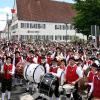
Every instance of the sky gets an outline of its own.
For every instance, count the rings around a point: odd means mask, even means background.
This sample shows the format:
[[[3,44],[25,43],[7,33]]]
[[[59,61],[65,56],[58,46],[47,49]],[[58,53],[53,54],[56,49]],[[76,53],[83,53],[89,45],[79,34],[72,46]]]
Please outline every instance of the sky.
[[[6,24],[7,14],[10,16],[7,18],[11,19],[11,9],[12,9],[14,4],[14,0],[0,0],[0,31],[4,29]],[[73,0],[54,0],[57,1],[64,2],[68,2],[73,3]]]

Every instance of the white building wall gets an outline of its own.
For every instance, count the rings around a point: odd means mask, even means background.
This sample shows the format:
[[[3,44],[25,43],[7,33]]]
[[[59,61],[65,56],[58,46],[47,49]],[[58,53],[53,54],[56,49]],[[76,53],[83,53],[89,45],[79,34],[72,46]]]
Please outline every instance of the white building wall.
[[[62,40],[60,40],[61,41],[63,41],[63,37],[64,36],[68,35],[69,36],[76,36],[74,35],[78,36],[79,34],[76,33],[74,29],[70,29],[71,24],[67,24],[67,29],[66,31],[66,24],[64,23],[58,23],[44,22],[30,21],[20,21],[22,20],[19,21],[17,20],[13,22],[11,26],[11,27],[17,24],[18,24],[17,28],[11,30],[11,34],[12,36],[16,36],[17,34],[18,38],[19,39],[21,35],[25,35],[23,36],[27,35],[32,36],[37,36],[35,35],[40,36],[53,36],[54,37],[53,40],[55,40],[55,36],[61,36],[62,38]],[[36,24],[42,24],[43,25],[44,23],[45,27],[43,30],[43,28],[37,29],[39,28],[35,29],[37,28],[29,28],[25,27],[21,28],[21,23],[27,23],[25,24],[30,23],[28,24],[32,23],[33,25]],[[60,25],[65,27],[64,29],[55,29],[55,25],[61,26]],[[82,38],[84,37],[80,34],[80,36],[78,37]],[[64,40],[64,42],[65,41],[67,40]],[[58,38],[58,42],[59,40]]]
[[[66,25],[62,23],[54,23],[44,22],[40,22],[30,21],[32,22],[28,21],[19,21],[19,26],[20,26],[19,29],[20,30],[19,33],[21,35],[38,35],[36,34],[41,35],[62,35],[60,34],[66,35],[66,30],[55,30],[55,25]],[[45,24],[46,26],[46,28],[44,29],[38,29],[32,28],[34,29],[26,28],[28,29],[23,28],[22,30],[21,25],[20,27],[21,23],[27,23],[40,24]],[[30,33],[27,32],[30,31]]]

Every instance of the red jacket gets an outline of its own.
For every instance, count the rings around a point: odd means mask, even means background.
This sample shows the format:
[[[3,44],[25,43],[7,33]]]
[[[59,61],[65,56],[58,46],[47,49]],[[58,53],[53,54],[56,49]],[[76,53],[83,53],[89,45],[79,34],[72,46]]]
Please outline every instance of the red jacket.
[[[22,61],[22,58],[21,57],[15,58],[15,68],[16,66],[18,63],[18,62]]]
[[[93,80],[93,78],[95,74],[92,70],[90,71],[89,72],[89,73],[87,77],[88,81],[88,82],[92,82]]]
[[[74,67],[68,66],[66,72],[66,76],[65,76],[67,84],[68,83],[70,83],[77,80],[79,77],[76,72],[77,66],[75,65]]]
[[[50,67],[50,72],[57,73],[57,71],[58,67]]]
[[[13,65],[11,63],[9,66],[5,64],[4,65],[4,70],[5,74],[4,72],[4,78],[7,79],[11,79],[12,77],[12,75],[8,73],[8,71],[12,71]]]
[[[41,64],[42,57],[39,55],[38,56],[38,64]]]
[[[26,60],[27,62],[34,63],[34,60],[33,62],[34,57],[27,57]]]
[[[93,96],[94,97],[100,98],[100,78],[99,80],[97,76],[94,76],[93,85],[94,85]]]
[[[47,59],[47,63],[50,65],[52,61],[52,60],[51,56],[47,56],[46,59]]]

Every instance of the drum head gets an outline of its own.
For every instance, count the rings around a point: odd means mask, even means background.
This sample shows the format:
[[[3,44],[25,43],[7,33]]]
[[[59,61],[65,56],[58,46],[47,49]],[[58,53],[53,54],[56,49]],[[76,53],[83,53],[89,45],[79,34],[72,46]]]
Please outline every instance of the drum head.
[[[34,79],[34,80],[36,83],[40,83],[41,77],[45,74],[45,70],[43,66],[39,65],[38,64],[34,71],[34,77],[33,75]]]
[[[63,88],[68,89],[74,89],[74,86],[70,84],[65,84],[64,86],[63,84]]]
[[[70,84],[65,84],[67,85],[63,85],[63,88],[66,92],[66,94],[70,94],[73,89],[74,91],[74,86]]]
[[[38,64],[32,64],[25,66],[24,71],[23,75],[24,73],[24,77],[27,81],[28,80],[32,82],[39,83],[41,78],[45,73],[45,71],[44,67]]]

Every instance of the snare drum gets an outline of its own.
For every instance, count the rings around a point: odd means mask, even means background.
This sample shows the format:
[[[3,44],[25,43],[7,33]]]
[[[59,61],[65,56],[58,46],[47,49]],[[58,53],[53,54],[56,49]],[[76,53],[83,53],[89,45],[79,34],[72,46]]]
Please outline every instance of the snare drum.
[[[44,75],[40,83],[39,88],[39,92],[51,97],[53,94],[56,87],[56,82],[57,84],[58,78],[57,77],[49,73],[48,73]]]
[[[25,79],[26,80],[27,80],[31,82],[40,83],[41,77],[45,74],[45,70],[44,67],[38,64],[29,64],[31,65],[26,65],[24,69],[23,75]]]
[[[65,94],[71,94],[75,88],[74,86],[70,84],[65,84],[67,85],[63,85],[63,88],[65,92]]]

